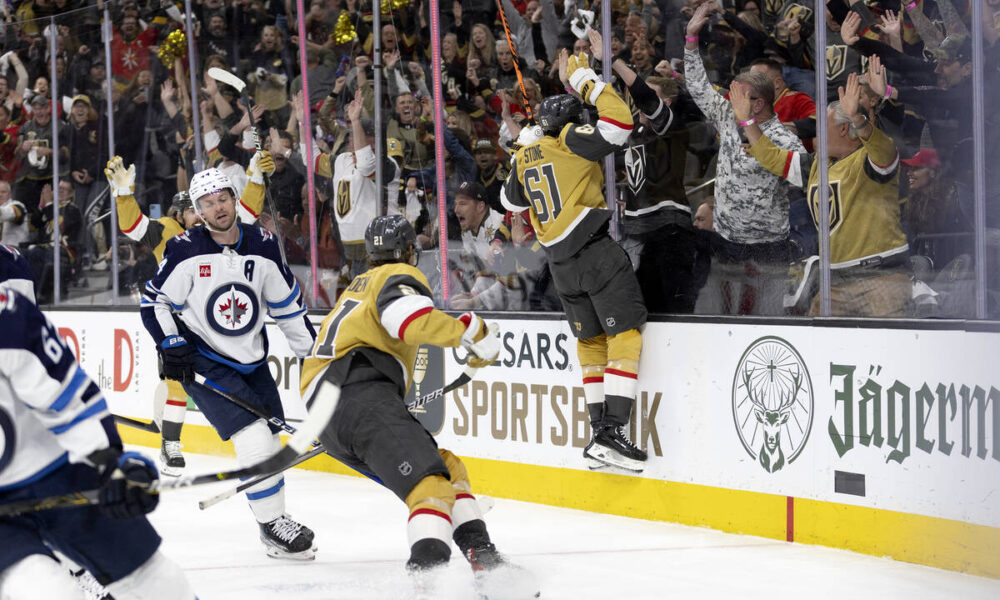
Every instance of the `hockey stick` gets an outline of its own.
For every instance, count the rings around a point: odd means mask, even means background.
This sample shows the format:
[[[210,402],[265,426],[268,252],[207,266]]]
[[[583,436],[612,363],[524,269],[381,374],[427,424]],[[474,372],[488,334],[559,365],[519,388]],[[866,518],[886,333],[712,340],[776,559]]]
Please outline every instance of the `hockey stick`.
[[[420,397],[407,405],[407,409],[411,411],[423,406],[431,401],[442,397],[447,393],[467,384],[475,375],[478,369],[467,366],[463,372],[452,382],[444,387],[431,392]],[[199,502],[199,508],[204,510],[245,490],[278,473],[269,473],[257,477]],[[285,430],[295,430],[276,418],[266,416],[258,409],[245,407],[258,416],[274,423]],[[319,454],[325,450],[320,446],[316,446],[311,452],[305,454],[286,468],[291,468]],[[236,404],[243,406],[242,400],[237,399]],[[219,393],[228,399],[232,399],[227,395]],[[203,376],[196,376],[196,381],[199,377],[204,380]],[[369,474],[365,474],[369,478],[374,477]],[[213,387],[209,386],[214,391],[218,391]]]
[[[247,107],[247,114],[250,121],[250,128],[254,138],[256,149],[259,153],[262,149],[261,138],[257,129],[257,123],[253,113],[254,102],[246,90],[246,83],[237,76],[229,71],[218,67],[213,67],[207,70],[208,76],[217,81],[233,87],[242,97]],[[283,263],[288,264],[285,252],[283,235],[278,224],[278,213],[275,208],[269,185],[269,176],[265,174],[264,181],[265,195],[274,224],[279,243],[279,250]]]
[[[119,415],[113,415],[114,421],[119,424],[158,434],[161,432],[155,422],[147,422]]]
[[[319,455],[325,453],[325,448],[319,446],[300,456],[290,465],[280,471],[260,475],[237,486],[209,498],[199,501],[199,509],[204,510],[238,494],[285,470],[290,469]]]
[[[150,493],[154,493],[186,487],[234,479],[250,477],[282,470],[293,464],[300,455],[309,447],[329,421],[335,411],[340,395],[339,387],[328,381],[324,381],[307,417],[297,432],[291,437],[283,448],[273,456],[249,467],[191,476],[184,476],[168,481],[157,479],[148,488]],[[0,505],[0,516],[11,516],[31,512],[97,504],[99,500],[99,490],[95,489],[75,493],[21,501]]]

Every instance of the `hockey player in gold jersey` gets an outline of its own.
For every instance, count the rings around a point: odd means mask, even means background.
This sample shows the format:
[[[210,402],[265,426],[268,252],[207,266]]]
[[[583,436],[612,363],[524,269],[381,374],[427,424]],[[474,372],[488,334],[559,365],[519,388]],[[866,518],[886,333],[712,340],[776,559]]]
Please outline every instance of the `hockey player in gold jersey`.
[[[146,245],[152,252],[157,263],[161,263],[166,242],[201,222],[186,190],[175,194],[169,215],[153,220],[142,212],[134,195],[135,183],[135,165],[126,167],[121,157],[115,156],[107,162],[105,173],[115,199],[119,228],[129,239]],[[166,398],[158,397],[157,402],[162,401],[162,434],[161,452],[159,456],[160,470],[164,475],[178,476],[186,464],[181,452],[180,436],[186,414],[187,394],[179,382],[169,379],[164,382],[167,389]],[[259,152],[252,158],[248,173],[250,179],[241,198],[241,216],[249,225],[261,212],[264,196],[263,175],[274,171],[274,164],[269,152]],[[157,413],[161,407],[157,404]]]
[[[401,214],[374,218],[364,233],[371,269],[355,278],[323,321],[312,354],[305,360],[301,381],[302,397],[311,403],[315,394],[323,393],[322,381],[331,381],[342,388],[333,417],[319,438],[329,453],[356,470],[379,480],[409,506],[407,531],[410,545],[409,570],[420,573],[448,563],[452,539],[484,580],[506,563],[490,540],[464,464],[455,454],[438,448],[432,435],[409,413],[403,400],[410,384],[419,345],[424,344],[467,348],[471,367],[491,365],[500,351],[499,334],[473,313],[466,313],[458,320],[434,308],[426,277],[414,266],[416,233]]]
[[[592,469],[608,465],[642,472],[647,455],[624,434],[635,400],[641,342],[640,329],[647,315],[638,283],[626,252],[607,235],[610,216],[604,201],[602,168],[597,161],[625,145],[633,127],[631,113],[625,102],[589,68],[585,53],[565,59],[568,80],[580,97],[598,110],[597,126],[579,124],[583,105],[577,97],[567,94],[545,98],[538,109],[537,120],[544,135],[519,149],[500,199],[510,212],[528,212],[539,242],[544,246],[554,282],[575,337],[592,428],[592,440],[583,453]]]
[[[903,316],[912,294],[908,257],[909,249],[900,221],[900,201],[898,192],[899,158],[894,142],[871,122],[870,117],[859,107],[860,79],[856,74],[850,74],[846,87],[839,88],[839,101],[830,103],[827,113],[829,135],[828,150],[833,163],[829,167],[830,256],[832,281],[831,306],[833,316],[890,317]],[[814,222],[819,226],[819,166],[813,155],[780,150],[763,134],[747,111],[749,104],[748,90],[741,88],[731,94],[735,118],[743,127],[751,144],[748,151],[767,169],[805,189]],[[878,57],[873,56],[868,77],[885,78],[885,72]],[[813,300],[811,314],[818,314],[819,298]]]

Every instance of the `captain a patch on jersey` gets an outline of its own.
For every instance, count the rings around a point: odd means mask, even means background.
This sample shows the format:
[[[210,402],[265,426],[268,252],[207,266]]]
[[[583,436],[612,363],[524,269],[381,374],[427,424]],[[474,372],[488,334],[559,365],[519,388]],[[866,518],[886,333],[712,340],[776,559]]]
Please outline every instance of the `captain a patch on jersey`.
[[[220,286],[209,295],[209,299],[206,305],[206,320],[215,331],[225,336],[239,336],[253,329],[259,317],[259,305],[256,295],[251,288],[241,283],[230,282]]]

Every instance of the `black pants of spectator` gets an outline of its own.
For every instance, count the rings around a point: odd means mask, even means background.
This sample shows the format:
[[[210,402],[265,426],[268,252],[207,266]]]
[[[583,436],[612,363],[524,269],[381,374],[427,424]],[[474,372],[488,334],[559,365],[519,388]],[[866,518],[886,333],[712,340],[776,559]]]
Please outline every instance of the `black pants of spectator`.
[[[671,224],[660,228],[643,236],[643,245],[636,273],[647,309],[651,313],[669,313],[688,314],[693,313],[698,292],[695,274],[697,247],[696,231],[692,228]]]

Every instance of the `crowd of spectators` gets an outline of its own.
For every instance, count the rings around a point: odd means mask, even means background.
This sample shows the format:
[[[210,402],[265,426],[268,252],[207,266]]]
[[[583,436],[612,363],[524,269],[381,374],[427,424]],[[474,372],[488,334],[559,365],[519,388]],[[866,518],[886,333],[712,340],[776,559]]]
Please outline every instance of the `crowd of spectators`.
[[[186,51],[164,52],[184,28],[183,1],[7,0],[4,4],[3,52],[0,69],[0,242],[45,250],[51,242],[52,185],[58,185],[67,286],[85,269],[101,266],[108,253],[110,218],[103,167],[108,155],[107,112],[113,115],[114,152],[137,168],[137,197],[144,210],[159,216],[193,173],[196,162],[220,167],[241,190],[255,145],[249,113],[235,90],[206,76],[210,66],[229,70],[247,82],[263,147],[272,152],[276,166],[262,223],[283,233],[289,262],[309,263],[310,223],[305,155],[314,159],[319,267],[334,273],[329,299],[365,267],[359,230],[377,210],[402,213],[416,226],[422,250],[434,250],[446,235],[455,250],[441,272],[451,281],[453,308],[558,310],[541,247],[528,220],[504,210],[500,197],[513,145],[541,100],[569,88],[560,67],[568,53],[589,53],[601,71],[601,2],[578,0],[501,0],[511,34],[508,39],[495,0],[441,0],[440,11],[444,123],[435,124],[432,86],[430,7],[428,0],[384,0],[379,31],[373,30],[372,4],[353,0],[306,1],[305,40],[299,37],[294,0],[194,0],[196,86],[191,94]],[[750,119],[777,150],[801,158],[816,151],[815,65],[826,70],[828,100],[842,102],[857,78],[859,113],[879,133],[876,150],[839,103],[818,116],[830,124],[830,156],[837,162],[864,151],[861,176],[879,186],[876,199],[863,182],[831,177],[829,214],[835,290],[833,312],[849,316],[972,316],[974,294],[973,71],[983,69],[988,99],[1000,90],[1000,0],[984,0],[984,64],[973,65],[970,5],[952,0],[829,0],[825,15],[815,15],[814,3],[791,0],[611,0],[611,47],[615,84],[634,108],[636,131],[615,162],[618,230],[613,232],[632,257],[651,311],[775,315],[815,313],[818,185],[791,160],[776,171],[730,102],[746,98]],[[987,153],[987,255],[993,273],[1000,262],[1000,168]],[[849,298],[859,279],[870,295],[882,268],[907,281],[902,305]],[[111,90],[106,82],[102,21],[105,4],[112,19]],[[987,149],[1000,142],[996,111],[986,110]],[[1000,315],[1000,283],[993,278],[987,291],[990,316]],[[826,27],[826,60],[814,56],[813,31]],[[669,118],[645,112],[650,92],[664,102]],[[52,35],[56,35],[55,86],[50,80]],[[379,160],[385,188],[377,190],[372,180]],[[443,194],[448,213],[442,226],[436,207]],[[382,131],[372,125],[376,106],[383,110]],[[434,159],[437,137],[445,148],[443,164]],[[381,43],[380,70],[372,54],[376,35]],[[380,137],[386,156],[376,158],[370,151]],[[305,149],[305,127],[311,128],[314,148]],[[382,77],[382,97],[374,97],[375,77]],[[308,78],[309,98],[302,99],[302,73]],[[307,65],[299,65],[300,43],[306,45]],[[872,76],[872,64],[884,65],[885,76]],[[52,160],[58,151],[59,172],[53,177]]]

